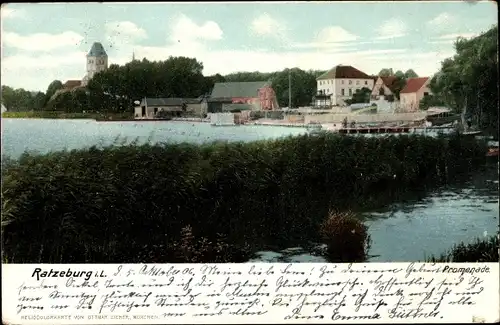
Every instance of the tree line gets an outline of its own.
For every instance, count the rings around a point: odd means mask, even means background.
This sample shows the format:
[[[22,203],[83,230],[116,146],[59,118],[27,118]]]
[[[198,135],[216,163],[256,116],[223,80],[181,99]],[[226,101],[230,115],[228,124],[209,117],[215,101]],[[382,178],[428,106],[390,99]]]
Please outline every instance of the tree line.
[[[9,90],[2,95],[2,101],[9,108],[20,111],[41,110],[62,110],[68,112],[81,112],[87,110],[101,111],[110,109],[117,112],[123,112],[131,107],[133,101],[146,97],[197,97],[209,95],[215,83],[222,82],[237,82],[270,81],[276,93],[278,102],[281,107],[289,106],[289,88],[291,88],[291,107],[309,106],[317,90],[316,78],[326,71],[312,70],[307,71],[297,68],[288,69],[272,72],[242,72],[232,73],[224,76],[219,74],[208,76],[202,74],[203,64],[194,58],[180,57],[171,57],[164,61],[136,60],[121,66],[113,64],[105,71],[98,73],[90,81],[86,88],[77,88],[70,91],[63,91],[54,96],[58,91],[64,88],[63,83],[59,80],[53,81],[48,87],[45,93],[40,92],[35,96],[22,89],[15,90],[6,86]],[[366,97],[355,93],[351,102],[363,102]]]
[[[430,102],[443,104],[462,114],[463,119],[471,119],[473,123],[482,129],[489,129],[493,131],[498,131],[498,44],[498,24],[486,32],[472,39],[458,38],[455,44],[456,54],[451,58],[447,58],[442,62],[440,71],[433,77],[430,83],[430,88],[433,94],[427,101]]]
[[[271,72],[239,72],[226,75],[217,74],[210,76],[203,76],[203,64],[194,58],[182,57],[170,57],[163,61],[135,60],[124,65],[112,65],[106,70],[95,75],[86,88],[78,88],[55,95],[57,91],[63,88],[62,82],[58,80],[52,82],[48,87],[46,92],[34,92],[2,86],[2,102],[10,111],[49,110],[62,110],[68,112],[80,112],[85,110],[119,112],[130,111],[134,101],[146,97],[199,97],[209,94],[216,82],[271,81],[281,107],[288,106],[289,96],[289,74],[291,81],[291,107],[305,106],[309,105],[317,91],[316,78],[326,71],[311,70],[307,71],[297,68]],[[430,85],[433,95],[427,97],[422,101],[421,108],[425,109],[430,106],[445,105],[476,119],[478,124],[492,126],[497,120],[498,113],[497,68],[498,64],[497,49],[498,26],[494,26],[488,32],[469,40],[459,38],[455,45],[456,54],[442,62],[441,70],[432,78]],[[382,76],[395,76],[396,80],[393,86],[395,99],[399,99],[399,94],[406,84],[408,78],[419,77],[413,69],[394,72],[392,68],[384,68],[377,75]],[[350,103],[369,102],[370,89],[361,89],[351,97]]]

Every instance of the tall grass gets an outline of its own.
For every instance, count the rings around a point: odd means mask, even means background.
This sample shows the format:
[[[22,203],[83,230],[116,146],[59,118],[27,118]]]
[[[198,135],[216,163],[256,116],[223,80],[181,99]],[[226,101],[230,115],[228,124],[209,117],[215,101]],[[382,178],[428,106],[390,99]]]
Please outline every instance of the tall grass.
[[[478,237],[474,242],[468,244],[460,243],[455,245],[448,251],[438,256],[432,256],[426,260],[429,262],[499,262],[499,238],[497,234],[488,238],[479,239]]]
[[[324,134],[319,136],[304,136],[249,143],[174,144],[110,146],[38,155],[25,154],[19,160],[4,163],[2,171],[2,200],[5,204],[2,214],[3,251],[8,260],[16,263],[37,262],[51,263],[116,262],[140,262],[139,256],[162,256],[163,247],[181,242],[182,230],[188,226],[193,236],[221,246],[221,241],[242,252],[250,244],[253,251],[264,245],[283,245],[319,239],[318,229],[332,208],[341,211],[371,206],[396,199],[402,195],[425,184],[442,183],[484,161],[485,145],[460,136],[433,138],[421,136],[405,136],[381,138],[360,138]]]

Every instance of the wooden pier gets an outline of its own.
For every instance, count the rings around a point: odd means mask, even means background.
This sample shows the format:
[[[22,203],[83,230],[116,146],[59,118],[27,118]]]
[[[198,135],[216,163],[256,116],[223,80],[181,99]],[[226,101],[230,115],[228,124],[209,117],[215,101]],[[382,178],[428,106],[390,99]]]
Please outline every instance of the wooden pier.
[[[400,126],[396,127],[370,127],[346,128],[338,129],[339,134],[388,134],[395,133],[399,134],[404,133],[417,133],[438,132],[453,131],[454,128],[445,127],[447,128],[439,127],[421,127]]]

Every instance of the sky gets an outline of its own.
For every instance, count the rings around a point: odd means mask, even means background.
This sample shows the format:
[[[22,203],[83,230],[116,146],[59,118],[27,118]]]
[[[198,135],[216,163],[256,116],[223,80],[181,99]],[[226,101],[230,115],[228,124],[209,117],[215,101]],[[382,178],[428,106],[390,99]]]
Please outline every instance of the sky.
[[[454,55],[453,41],[459,36],[470,38],[487,30],[497,23],[496,2],[461,1],[437,2],[410,1],[406,2],[323,2],[183,3],[28,3],[3,4],[1,8],[2,41],[1,74],[2,84],[34,91],[45,91],[52,80],[82,79],[86,72],[86,55],[95,41],[101,42],[107,51],[110,64],[124,64],[130,61],[134,52],[136,59],[165,60],[170,56],[186,56],[195,58],[203,63],[204,75],[225,74],[241,71],[255,71],[268,72],[297,67],[306,70],[327,70],[339,64],[350,65],[369,74],[376,74],[383,68],[406,71],[411,68],[420,76],[431,76],[439,70],[441,61]]]

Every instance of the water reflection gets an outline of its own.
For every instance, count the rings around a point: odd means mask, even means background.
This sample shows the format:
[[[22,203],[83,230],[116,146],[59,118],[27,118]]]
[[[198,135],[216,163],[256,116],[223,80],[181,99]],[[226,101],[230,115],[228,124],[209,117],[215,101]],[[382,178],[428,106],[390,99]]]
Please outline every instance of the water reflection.
[[[498,181],[498,168],[495,163],[469,175],[457,186],[444,186],[428,193],[426,197],[394,204],[384,209],[367,212],[361,216],[368,226],[372,241],[369,260],[375,262],[392,262],[421,261],[432,255],[439,255],[450,249],[453,245],[462,241],[468,243],[473,242],[475,238],[479,238],[489,234],[494,234],[498,229],[499,202]],[[251,261],[260,262],[323,262],[327,261],[321,256],[322,245],[313,245],[307,248],[296,248],[292,250],[258,252],[258,257]]]

